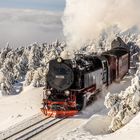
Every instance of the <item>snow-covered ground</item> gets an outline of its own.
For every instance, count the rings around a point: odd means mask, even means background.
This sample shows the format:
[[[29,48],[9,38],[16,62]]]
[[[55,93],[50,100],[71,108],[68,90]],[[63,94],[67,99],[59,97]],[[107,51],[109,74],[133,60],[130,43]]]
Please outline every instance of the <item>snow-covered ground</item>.
[[[139,140],[140,122],[140,113],[131,121],[125,126],[119,130],[113,133],[109,134],[105,134],[106,127],[103,126],[106,126],[109,119],[108,119],[103,116],[99,116],[95,115],[90,119],[93,121],[89,121],[85,126],[89,125],[88,128],[92,125],[95,125],[91,127],[93,129],[90,129],[93,132],[89,133],[89,132],[82,129],[82,128],[86,128],[84,127],[79,128],[81,129],[76,129],[68,133],[62,138],[57,138],[60,140],[92,140],[124,140]],[[106,121],[106,125],[105,123]]]
[[[41,103],[42,99],[42,94],[43,88],[35,88],[31,86],[29,86],[25,88],[21,93],[17,95],[13,95],[9,96],[0,97],[0,131],[1,131],[11,126],[16,124],[17,123],[34,115],[40,112]]]

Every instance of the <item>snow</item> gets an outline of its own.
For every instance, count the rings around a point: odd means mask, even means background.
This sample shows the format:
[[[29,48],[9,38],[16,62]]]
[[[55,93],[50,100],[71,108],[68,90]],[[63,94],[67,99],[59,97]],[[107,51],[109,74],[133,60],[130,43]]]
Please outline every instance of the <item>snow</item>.
[[[91,133],[93,135],[105,134],[108,133],[108,127],[111,121],[111,118],[109,116],[103,115],[97,115],[99,114],[95,115],[89,119],[89,120],[83,127],[84,130]]]
[[[0,114],[1,112],[0,119],[0,131],[1,131],[15,124],[16,124],[21,121],[40,112],[41,103],[42,99],[42,93],[43,89],[41,88],[35,88],[31,86],[29,86],[25,88],[24,89],[20,94],[16,95],[7,96],[3,97],[0,97]]]
[[[103,139],[106,140],[113,140],[111,139],[115,140],[119,139],[122,140],[126,139],[127,140],[133,140],[131,139],[135,140],[139,140],[139,135],[140,127],[139,123],[140,125],[140,113],[138,113],[136,117],[125,126],[119,130],[114,133],[113,133],[109,135],[104,136]]]
[[[16,50],[10,49],[8,44],[7,48],[4,48],[0,54],[0,58],[2,63],[0,65],[0,113],[1,111],[0,120],[0,131],[6,130],[11,126],[31,117],[39,113],[41,105],[43,88],[42,87],[45,83],[45,76],[48,71],[48,61],[53,58],[60,56],[64,59],[71,58],[73,54],[77,52],[65,50],[66,45],[65,43],[61,43],[56,40],[56,42],[49,44],[43,44],[41,45],[37,43],[32,44],[24,48],[20,48]],[[65,134],[57,138],[65,140],[78,139],[83,140],[88,139],[110,139],[114,136],[121,135],[122,131],[125,131],[125,129],[135,119],[138,115],[132,120],[131,120],[136,114],[140,110],[139,105],[140,101],[139,88],[139,74],[137,71],[137,76],[132,79],[132,77],[127,75],[123,80],[118,83],[114,82],[107,88],[103,87],[102,93],[97,95],[97,100],[91,105],[86,108],[78,114],[68,120],[68,123],[60,125],[63,129],[65,124],[67,127],[67,132],[63,133],[65,130],[60,133],[58,129],[56,133],[60,134]],[[91,42],[91,46],[87,47],[91,54],[95,44]],[[121,108],[124,104],[132,108],[131,112],[127,106],[125,111]],[[83,49],[77,51],[82,52],[84,51],[84,47]],[[52,134],[48,134],[48,137],[53,135]],[[113,131],[117,132],[110,134]],[[8,96],[1,96],[3,95],[10,95]],[[132,83],[131,87],[128,86]],[[33,88],[37,86],[39,88]],[[52,136],[55,138],[58,136]],[[75,129],[72,131],[73,128],[77,128]],[[23,89],[22,93],[20,91]],[[130,98],[126,97],[130,96]],[[127,123],[130,121],[128,125]],[[117,131],[116,130],[122,128]],[[129,101],[131,104],[130,106]],[[127,124],[126,126],[123,125]]]
[[[115,82],[110,85],[107,90],[104,86],[102,93],[98,95],[97,94],[97,99],[92,105],[88,107],[79,114],[76,118],[81,117],[79,118],[83,118],[83,123],[80,124],[82,125],[76,126],[78,127],[74,129],[65,133],[60,136],[57,137],[58,140],[87,140],[96,139],[94,140],[105,138],[103,137],[110,133],[109,127],[112,120],[110,116],[108,116],[108,112],[109,110],[104,106],[104,102],[106,94],[109,92],[113,94],[121,92],[121,91],[126,89],[129,85],[130,87],[132,77],[130,76],[125,76],[123,80],[118,83]],[[86,122],[85,120],[86,118]]]
[[[98,122],[91,121],[94,122],[96,126],[95,129],[93,126],[91,130],[94,132],[90,133],[88,132],[83,130],[81,127],[79,130],[79,128],[72,131],[68,133],[67,134],[65,138],[63,137],[64,138],[59,137],[58,140],[63,140],[61,139],[66,140],[119,140],[117,139],[122,140],[139,140],[140,124],[140,113],[131,121],[125,126],[119,130],[113,133],[109,134],[105,134],[105,131],[101,131],[104,129],[99,127],[102,126],[103,126],[104,120],[103,121],[104,117],[102,116],[98,116],[97,118],[92,117],[93,121],[94,120]],[[99,134],[101,135],[96,135]],[[98,130],[100,131],[97,131]]]
[[[118,95],[118,93],[114,94],[108,93],[106,97],[105,98],[105,106],[111,110],[108,113],[108,114],[112,119],[111,123],[109,127],[109,128],[111,131],[115,131],[120,128],[126,124],[135,116],[138,111],[139,113],[140,107],[140,77],[140,71],[138,68],[136,75],[135,73],[135,77],[131,80],[131,86],[129,86],[125,91],[121,91]]]

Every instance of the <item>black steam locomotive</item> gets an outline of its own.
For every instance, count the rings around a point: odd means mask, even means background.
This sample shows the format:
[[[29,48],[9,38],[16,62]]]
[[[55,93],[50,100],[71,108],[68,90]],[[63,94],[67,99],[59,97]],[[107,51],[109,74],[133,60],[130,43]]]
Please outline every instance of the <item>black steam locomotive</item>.
[[[49,71],[47,75],[46,88],[45,86],[43,97],[43,106],[42,110],[45,115],[58,117],[71,116],[75,114],[80,110],[86,106],[89,102],[91,102],[94,96],[98,91],[102,90],[102,87],[110,85],[113,81],[119,80],[128,72],[129,66],[130,56],[129,51],[126,44],[124,43],[120,43],[116,42],[118,43],[117,47],[114,47],[110,50],[101,54],[102,55],[91,55],[77,54],[74,59],[69,59],[65,60],[60,57],[49,62]],[[119,41],[120,37],[116,40]],[[114,40],[114,44],[116,43]]]

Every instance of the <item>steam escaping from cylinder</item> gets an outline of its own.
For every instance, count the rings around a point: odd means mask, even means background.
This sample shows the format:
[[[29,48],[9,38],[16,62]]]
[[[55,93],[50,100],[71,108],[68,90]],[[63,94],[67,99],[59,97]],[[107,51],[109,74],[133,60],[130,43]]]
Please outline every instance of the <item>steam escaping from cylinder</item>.
[[[63,18],[64,32],[69,49],[78,49],[87,44],[90,45],[91,42],[96,44],[99,45],[99,41],[107,39],[109,43],[112,41],[115,36],[123,36],[126,32],[128,36],[129,29],[134,35],[136,31],[139,35],[140,19],[139,21],[140,15],[140,1],[138,0],[121,0],[123,1],[115,0],[66,0],[66,7],[65,9]],[[105,45],[108,45],[107,41]]]

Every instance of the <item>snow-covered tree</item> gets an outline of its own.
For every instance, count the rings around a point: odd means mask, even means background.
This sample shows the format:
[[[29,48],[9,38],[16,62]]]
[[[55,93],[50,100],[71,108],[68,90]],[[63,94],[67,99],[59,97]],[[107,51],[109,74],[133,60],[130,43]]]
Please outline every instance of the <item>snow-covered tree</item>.
[[[25,47],[19,47],[15,49],[12,49],[7,43],[7,46],[0,51],[0,91],[1,89],[3,95],[7,95],[14,94],[16,93],[15,86],[14,84],[21,81],[25,79],[24,83],[27,86],[31,84],[36,87],[38,87],[44,85],[45,85],[45,78],[48,71],[48,68],[47,70],[49,60],[50,60],[57,57],[63,51],[66,46],[64,42],[62,43],[60,43],[57,39],[55,42],[48,44],[49,43],[44,43],[40,45],[36,43],[30,45]]]
[[[9,72],[9,74],[5,69],[1,69],[0,74],[0,88],[3,96],[4,95],[11,95],[16,93],[16,92],[13,86],[13,78],[12,73]]]
[[[140,111],[140,66],[136,73],[134,78],[133,78],[131,82],[131,86],[129,87],[124,91],[123,91],[119,94],[110,94],[109,92],[105,98],[105,103],[104,103],[106,107],[110,109],[110,112],[109,110],[108,115],[112,117],[112,119],[109,130],[115,131],[121,127],[123,126],[130,121],[137,112]]]
[[[34,87],[38,87],[43,86],[45,82],[45,78],[47,71],[46,69],[45,71],[46,68],[41,67],[39,68],[34,72],[33,81],[32,82]]]
[[[6,79],[5,82],[1,83],[1,89],[2,95],[13,95],[17,92],[16,91],[11,83]]]
[[[25,84],[23,85],[28,86],[31,84],[31,83],[33,79],[34,71],[35,70],[31,70],[29,71],[28,71],[25,77]]]
[[[23,54],[19,60],[20,61],[16,64],[15,64],[13,69],[14,71],[14,76],[16,80],[20,80],[24,79],[25,76],[28,70],[28,61],[27,57],[23,52]]]
[[[8,52],[12,51],[11,50],[11,47],[10,49],[9,44],[7,44],[7,46],[1,50],[0,55],[0,68],[1,68],[7,56]]]
[[[31,50],[29,54],[29,60],[28,67],[31,71],[31,69],[35,69],[40,66],[40,63],[42,55],[41,54],[43,53],[41,53],[39,45],[36,43],[35,43],[31,46]]]

